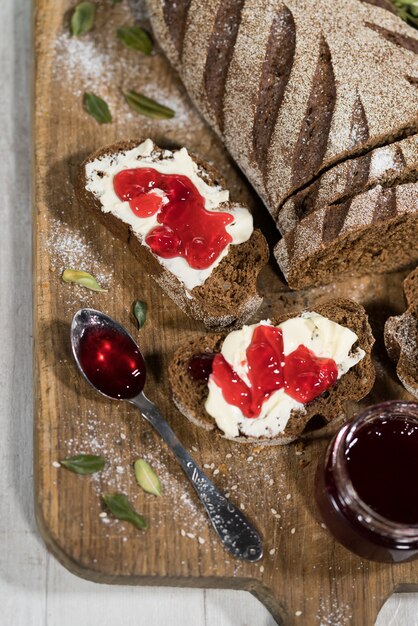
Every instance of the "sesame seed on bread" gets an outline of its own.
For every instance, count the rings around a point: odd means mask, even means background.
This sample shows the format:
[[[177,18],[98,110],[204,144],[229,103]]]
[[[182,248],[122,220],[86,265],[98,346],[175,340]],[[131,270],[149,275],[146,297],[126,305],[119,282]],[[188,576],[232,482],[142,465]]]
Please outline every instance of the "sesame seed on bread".
[[[289,443],[302,435],[310,420],[319,416],[325,426],[315,432],[315,435],[324,434],[345,417],[345,402],[349,400],[359,400],[368,394],[374,383],[375,373],[371,358],[371,351],[374,340],[364,308],[359,304],[347,299],[335,299],[310,308],[321,315],[350,329],[357,334],[358,338],[354,348],[358,346],[366,352],[364,358],[345,374],[326,392],[308,404],[305,413],[292,412],[284,432],[273,438],[258,438],[241,436],[232,439],[242,443],[256,443],[262,445],[281,445]],[[209,334],[187,341],[177,349],[171,360],[169,367],[169,380],[172,392],[173,400],[180,412],[193,423],[207,430],[219,431],[213,418],[206,412],[204,404],[208,394],[207,383],[193,380],[188,371],[188,364],[192,356],[206,352],[211,353],[220,352],[226,334]],[[294,312],[272,320],[274,325],[296,316]]]

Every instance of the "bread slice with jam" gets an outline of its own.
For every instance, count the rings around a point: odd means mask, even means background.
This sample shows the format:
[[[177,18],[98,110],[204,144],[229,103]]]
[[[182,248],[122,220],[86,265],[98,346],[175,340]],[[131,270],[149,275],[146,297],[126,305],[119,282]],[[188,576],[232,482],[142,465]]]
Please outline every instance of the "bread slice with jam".
[[[252,216],[247,208],[231,201],[222,176],[210,165],[197,157],[189,155],[185,148],[175,151],[161,149],[148,139],[144,140],[120,142],[100,149],[89,156],[82,164],[76,187],[77,199],[85,209],[93,211],[96,216],[122,243],[145,268],[160,286],[187,315],[204,323],[206,327],[220,329],[244,323],[260,306],[262,299],[257,290],[257,276],[268,259],[268,248],[264,237],[260,231],[253,228]]]
[[[390,317],[386,322],[384,332],[385,345],[388,353],[391,359],[396,362],[396,372],[398,377],[409,393],[418,398],[418,267],[404,280],[404,291],[408,309],[402,315]]]
[[[289,313],[269,322],[260,323],[271,329],[280,325],[284,334],[285,322],[315,316],[329,323],[331,337],[325,337],[324,342],[333,341],[333,337],[339,337],[341,327],[350,334],[347,356],[351,359],[352,366],[329,385],[320,386],[318,396],[305,403],[296,406],[293,402],[289,417],[281,423],[283,427],[280,432],[260,432],[255,436],[244,434],[241,429],[237,436],[231,436],[228,427],[223,427],[223,436],[238,442],[266,445],[286,444],[304,435],[309,426],[321,424],[315,435],[324,434],[346,417],[346,402],[359,400],[368,394],[373,385],[375,376],[371,358],[371,351],[374,340],[364,308],[359,304],[346,299],[335,299],[313,307],[310,312]],[[207,430],[222,432],[213,416],[207,411],[214,360],[225,346],[226,338],[235,334],[210,334],[189,340],[177,349],[169,365],[169,378],[174,402],[180,411],[193,423]],[[289,371],[294,372],[299,381],[311,375],[306,349],[303,354],[297,354]],[[302,336],[307,336],[305,330],[296,332],[296,346]],[[235,383],[242,384],[243,380],[234,369]],[[277,360],[285,369],[289,356]],[[261,413],[261,417],[244,418],[256,425],[256,419],[264,419]],[[265,380],[264,372],[260,369],[259,381]],[[289,387],[293,385],[288,376],[285,383]],[[218,395],[215,401],[223,405],[223,400]],[[298,370],[297,360],[302,362],[302,370]],[[247,326],[242,330],[247,332],[253,328]],[[255,350],[250,342],[247,349]],[[296,355],[300,347],[289,355]],[[321,382],[322,371],[317,377]],[[313,328],[317,324],[314,317]],[[313,379],[313,389],[317,381]],[[287,340],[283,333],[285,345]]]

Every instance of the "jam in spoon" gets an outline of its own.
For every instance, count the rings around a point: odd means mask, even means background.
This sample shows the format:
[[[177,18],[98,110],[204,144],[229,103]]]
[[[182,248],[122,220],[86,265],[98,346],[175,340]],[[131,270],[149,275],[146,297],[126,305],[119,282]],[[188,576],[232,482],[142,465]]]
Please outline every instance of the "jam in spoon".
[[[87,381],[98,391],[107,397],[117,400],[126,400],[137,407],[145,418],[157,431],[172,450],[203,504],[213,526],[225,548],[235,557],[251,561],[258,561],[262,556],[263,552],[261,539],[258,533],[245,517],[218,489],[194,461],[155,406],[143,393],[146,375],[146,366],[139,348],[128,332],[110,317],[94,309],[81,309],[74,315],[71,326],[71,341],[73,353],[78,366]]]

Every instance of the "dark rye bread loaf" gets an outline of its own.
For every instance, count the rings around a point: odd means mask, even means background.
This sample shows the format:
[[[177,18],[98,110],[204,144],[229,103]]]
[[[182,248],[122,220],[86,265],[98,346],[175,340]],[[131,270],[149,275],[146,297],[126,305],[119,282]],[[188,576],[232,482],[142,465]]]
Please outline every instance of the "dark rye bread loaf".
[[[318,209],[300,221],[296,227],[285,235],[275,247],[274,254],[290,286],[295,289],[321,284],[349,276],[371,273],[381,273],[412,265],[418,261],[418,183],[411,183],[388,188],[376,187],[342,203]]]
[[[331,168],[305,189],[289,198],[277,214],[276,223],[280,233],[284,235],[291,230],[305,217],[320,208],[349,201],[353,197],[378,185],[386,187],[391,187],[401,183],[414,182],[418,180],[418,135],[413,135],[407,139],[373,150],[362,156],[347,160]]]
[[[244,443],[255,443],[265,445],[287,444],[300,436],[311,419],[320,415],[324,423],[328,424],[314,434],[324,434],[345,416],[344,404],[348,400],[359,400],[369,393],[373,385],[375,376],[371,358],[371,351],[374,340],[364,308],[359,304],[347,299],[336,299],[313,307],[310,309],[354,331],[359,338],[354,347],[360,346],[366,353],[364,358],[336,382],[329,390],[306,406],[306,413],[292,412],[285,431],[275,438],[254,438],[241,436],[232,440]],[[209,334],[190,340],[178,348],[169,364],[169,378],[174,402],[180,411],[193,423],[207,430],[218,430],[214,420],[205,410],[204,405],[208,392],[207,383],[194,381],[189,374],[187,366],[191,357],[204,352],[219,352],[226,334]],[[296,316],[297,312],[292,312],[271,321],[277,324]]]
[[[103,157],[127,151],[141,144],[143,140],[124,141],[102,148],[88,156],[81,166],[76,185],[76,195],[79,202],[86,210],[93,211],[96,217],[100,221],[126,246],[160,286],[186,314],[195,319],[203,322],[207,328],[221,329],[243,323],[256,312],[263,300],[257,291],[257,276],[268,259],[268,249],[264,237],[259,230],[254,230],[249,240],[238,245],[230,245],[228,253],[214,269],[203,285],[196,286],[189,293],[178,278],[160,264],[157,257],[148,247],[144,246],[128,225],[110,213],[104,213],[99,199],[87,189],[86,165],[90,162]],[[191,155],[198,168],[199,176],[209,185],[225,188],[224,178],[210,165],[196,156]],[[151,157],[156,163],[167,152],[154,145]],[[234,205],[230,202],[225,202],[220,206],[226,208]]]
[[[417,97],[418,67],[418,33],[396,16],[389,0],[286,0],[282,2],[243,0],[146,0],[155,36],[173,65],[178,71],[190,95],[263,199],[274,218],[288,197],[312,183],[330,167],[350,157],[363,155],[374,148],[392,143],[418,132]]]
[[[409,393],[418,398],[418,267],[407,278],[404,283],[404,290],[408,308],[404,314],[388,318],[385,325],[384,334],[385,345],[388,353],[391,359],[396,362],[396,371],[400,380]]]

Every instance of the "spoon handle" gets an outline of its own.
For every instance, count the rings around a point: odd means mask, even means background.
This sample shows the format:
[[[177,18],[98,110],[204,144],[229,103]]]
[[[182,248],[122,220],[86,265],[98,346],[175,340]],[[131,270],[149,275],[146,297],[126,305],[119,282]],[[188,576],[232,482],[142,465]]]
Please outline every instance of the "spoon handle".
[[[140,411],[147,420],[156,430],[174,453],[204,506],[213,526],[224,546],[233,556],[250,561],[257,561],[263,556],[263,550],[260,535],[245,517],[242,512],[225,497],[195,462],[188,452],[183,446],[167,422],[161,415],[153,403],[142,393],[131,401]]]

